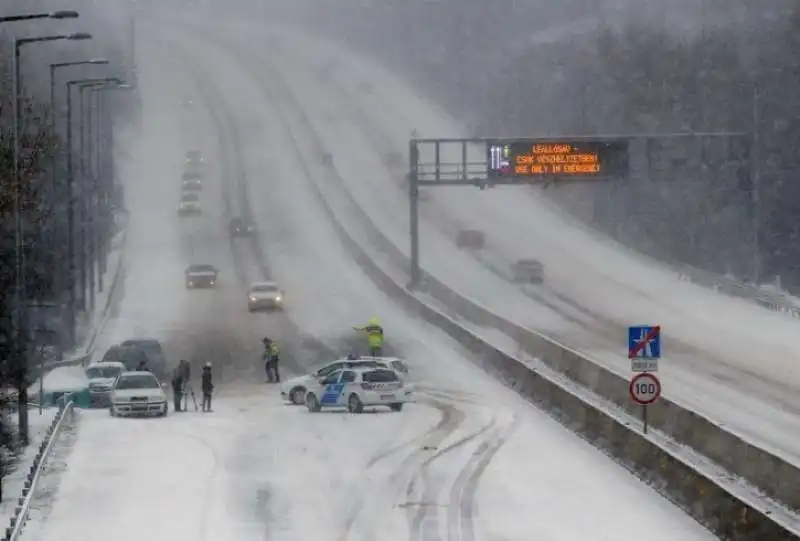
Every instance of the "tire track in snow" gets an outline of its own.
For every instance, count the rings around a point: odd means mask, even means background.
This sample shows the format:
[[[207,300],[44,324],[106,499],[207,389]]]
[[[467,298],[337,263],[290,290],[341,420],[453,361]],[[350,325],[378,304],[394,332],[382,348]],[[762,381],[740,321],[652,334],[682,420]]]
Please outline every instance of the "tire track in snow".
[[[412,480],[407,487],[406,493],[408,498],[419,483],[424,486],[421,504],[409,518],[410,541],[445,541],[441,534],[442,528],[447,532],[446,541],[474,541],[474,502],[479,480],[496,453],[500,450],[515,429],[517,420],[514,414],[510,420],[503,422],[498,411],[490,407],[491,415],[490,420],[478,429],[438,451],[423,463],[417,478]],[[441,522],[440,495],[444,487],[426,485],[429,470],[435,467],[438,459],[471,443],[476,442],[477,446],[472,455],[460,469],[449,490],[445,506],[446,522],[443,528]],[[428,393],[448,397],[452,400],[480,407],[487,407],[473,397],[457,391],[442,390]]]

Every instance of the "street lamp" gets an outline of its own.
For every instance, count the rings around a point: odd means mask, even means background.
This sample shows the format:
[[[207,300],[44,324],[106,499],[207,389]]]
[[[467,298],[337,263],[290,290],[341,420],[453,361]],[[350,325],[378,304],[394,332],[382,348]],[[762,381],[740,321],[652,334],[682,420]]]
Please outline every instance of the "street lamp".
[[[58,10],[58,11],[30,14],[0,17],[0,23],[25,21],[39,19],[66,19],[79,18],[79,12],[71,10]]]
[[[98,265],[97,280],[98,292],[102,293],[104,289],[104,274],[107,269],[107,260],[110,240],[109,233],[111,229],[111,215],[109,207],[114,181],[113,150],[114,146],[113,137],[113,126],[104,95],[106,91],[128,90],[134,88],[129,83],[97,86],[89,89],[92,95],[96,97],[97,108],[94,151],[95,179],[99,180],[99,185],[95,185],[99,200],[100,209],[97,215],[100,220],[99,227],[95,227],[95,245],[97,249],[97,261]]]
[[[20,54],[22,46],[29,44],[65,40],[82,40],[91,39],[92,35],[85,33],[63,34],[14,39],[13,71],[12,128],[13,150],[12,155],[13,167],[12,210],[14,214],[15,226],[15,277],[13,318],[16,344],[16,361],[21,364],[18,368],[24,366],[23,349],[22,307],[25,284],[25,267],[23,239],[24,235],[21,207],[20,148],[20,103],[21,88],[20,65]],[[20,417],[19,432],[22,445],[28,445],[27,398],[27,391],[23,380],[19,394],[19,413]]]
[[[56,119],[55,76],[58,69],[74,66],[87,65],[105,65],[109,63],[108,59],[97,58],[84,60],[53,63],[50,64],[49,79],[51,116],[50,123],[52,135],[56,133]],[[58,190],[57,171],[58,152],[53,152],[51,165],[52,173],[52,200],[54,204],[60,201]],[[64,288],[61,282],[62,277],[60,272],[55,274],[54,281],[55,294],[57,299],[61,298]],[[62,230],[54,223],[51,242],[53,254],[59,245],[57,236]],[[69,319],[70,339],[74,344],[75,338],[75,329],[74,314],[68,314]],[[53,212],[53,219],[56,220],[59,213]]]
[[[120,85],[125,83],[120,79],[115,77],[98,77],[73,80],[66,82],[67,92],[67,124],[66,128],[67,136],[67,226],[66,231],[68,238],[67,246],[68,256],[68,278],[69,282],[68,311],[74,323],[77,302],[76,289],[77,282],[76,269],[75,226],[74,175],[73,168],[72,119],[72,87],[76,85],[94,84],[115,84]]]

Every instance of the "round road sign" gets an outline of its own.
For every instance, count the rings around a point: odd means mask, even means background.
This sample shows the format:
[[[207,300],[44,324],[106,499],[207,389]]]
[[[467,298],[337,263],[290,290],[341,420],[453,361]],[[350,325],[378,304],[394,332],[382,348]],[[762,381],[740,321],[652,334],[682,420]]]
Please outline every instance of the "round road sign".
[[[643,405],[648,405],[657,401],[661,394],[661,385],[658,378],[654,373],[638,373],[630,382],[629,389],[631,398],[638,404]]]

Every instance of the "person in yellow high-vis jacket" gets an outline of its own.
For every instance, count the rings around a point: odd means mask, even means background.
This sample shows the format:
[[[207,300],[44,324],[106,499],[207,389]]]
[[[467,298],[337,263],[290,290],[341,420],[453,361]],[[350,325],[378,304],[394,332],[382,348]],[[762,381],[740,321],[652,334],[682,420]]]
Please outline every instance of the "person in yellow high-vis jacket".
[[[355,330],[366,333],[370,354],[374,356],[379,356],[382,354],[382,350],[384,339],[384,331],[377,318],[373,317],[368,320],[368,325],[360,327],[354,327]]]

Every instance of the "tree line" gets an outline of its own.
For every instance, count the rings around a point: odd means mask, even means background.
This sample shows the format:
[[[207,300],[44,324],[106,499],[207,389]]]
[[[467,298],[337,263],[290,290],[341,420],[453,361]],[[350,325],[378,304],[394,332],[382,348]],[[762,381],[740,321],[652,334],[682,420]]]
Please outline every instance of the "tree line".
[[[66,247],[55,242],[54,231],[65,223],[63,215],[66,210],[64,157],[66,152],[65,111],[66,80],[113,75],[123,77],[130,66],[129,56],[114,34],[113,26],[100,24],[101,17],[87,0],[77,0],[68,6],[48,0],[6,0],[0,8],[0,16],[50,12],[67,8],[79,11],[81,16],[73,22],[48,20],[0,24],[0,120],[0,476],[5,476],[14,466],[20,443],[13,416],[19,392],[34,384],[28,368],[39,364],[38,355],[48,355],[56,341],[63,350],[69,351],[75,344],[69,343],[58,311],[50,319],[54,327],[49,329],[28,328],[21,344],[17,339],[14,323],[15,270],[17,259],[17,208],[24,232],[21,240],[26,269],[23,308],[42,303],[63,303],[63,291],[56,290],[54,277],[59,274],[67,278]],[[12,61],[14,38],[60,34],[72,32],[91,32],[94,38],[85,42],[56,42],[24,48],[21,65],[23,86],[19,101],[19,121],[20,154],[18,184],[14,174]],[[105,57],[116,68],[114,74],[83,66],[70,67],[58,79],[55,104],[49,101],[49,64],[82,60]],[[75,140],[73,155],[76,160],[81,151],[80,142]],[[125,111],[122,120],[130,117],[132,111]],[[79,193],[77,197],[89,197]]]

